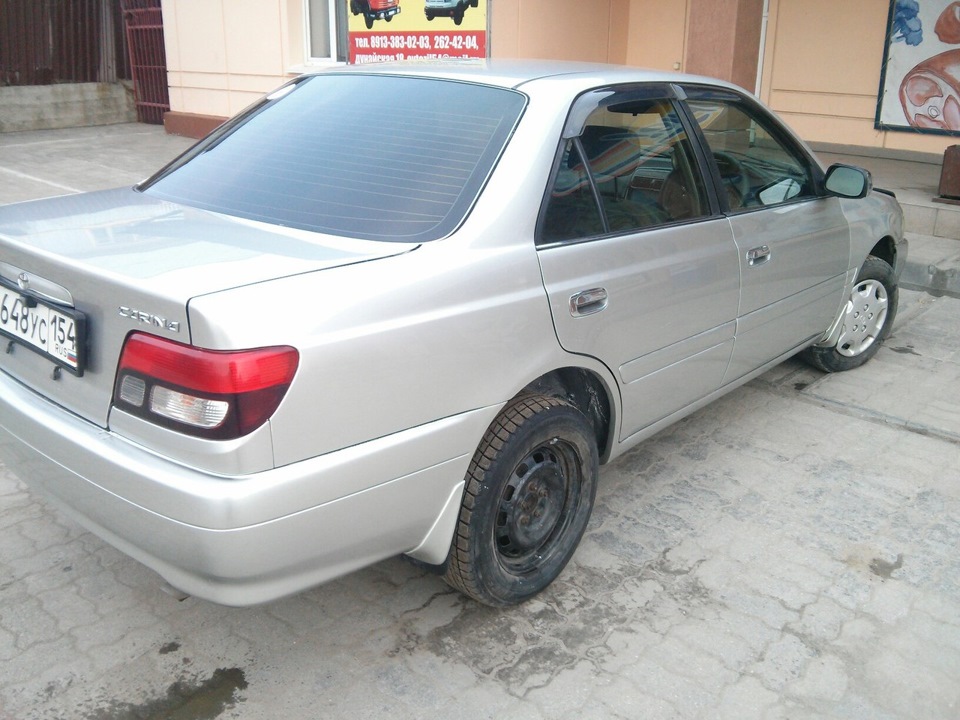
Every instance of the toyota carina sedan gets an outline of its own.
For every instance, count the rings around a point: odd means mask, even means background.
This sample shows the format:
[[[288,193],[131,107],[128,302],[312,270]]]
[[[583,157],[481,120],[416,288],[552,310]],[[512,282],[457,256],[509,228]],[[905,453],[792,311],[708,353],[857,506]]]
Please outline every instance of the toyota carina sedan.
[[[182,592],[224,604],[248,605],[290,594],[398,553],[436,567],[453,587],[486,604],[505,605],[528,599],[560,575],[587,527],[602,463],[798,352],[826,372],[855,368],[873,356],[892,326],[906,251],[900,208],[892,195],[873,188],[865,170],[839,164],[824,171],[802,142],[749,94],[729,84],[699,77],[606,66],[533,62],[350,67],[299,77],[252,106],[138,186],[0,207],[0,459],[21,478],[59,501],[81,524],[154,570]]]

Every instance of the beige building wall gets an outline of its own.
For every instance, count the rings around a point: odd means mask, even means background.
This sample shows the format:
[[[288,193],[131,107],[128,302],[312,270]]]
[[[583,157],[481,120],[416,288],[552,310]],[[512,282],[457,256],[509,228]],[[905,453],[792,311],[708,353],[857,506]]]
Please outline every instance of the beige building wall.
[[[804,138],[813,142],[940,154],[957,139],[943,136],[877,131],[873,128],[889,0],[759,0],[489,0],[491,56],[496,57],[529,57],[609,62],[719,76],[754,90],[758,67],[761,71],[760,96]],[[199,116],[214,120],[231,116],[305,68],[304,0],[163,0],[171,108],[175,114]],[[768,10],[765,35],[763,17],[765,4]]]
[[[225,118],[233,115],[305,68],[304,0],[162,0],[171,106],[173,113]],[[681,68],[685,44],[687,0],[490,0],[491,50],[492,57],[530,57],[623,63],[669,70]]]
[[[627,43],[630,0],[495,0],[490,0],[491,36],[491,56],[509,58],[521,57],[602,62],[622,62]]]
[[[720,77],[752,90],[756,81],[764,0],[688,0],[684,68],[685,72]]]
[[[162,0],[171,111],[220,117],[232,116],[295,74],[294,69],[303,65],[304,41],[302,0]]]
[[[957,138],[902,132],[874,130],[874,123],[885,37],[889,0],[769,0],[769,16],[760,96],[807,141],[939,154],[957,142]]]
[[[629,65],[669,71],[683,69],[686,55],[686,46],[690,17],[690,0],[631,0],[627,22],[628,40],[622,62]]]
[[[524,57],[618,63],[667,70],[679,70],[684,59],[689,0],[519,0],[491,0],[491,56],[506,58]]]

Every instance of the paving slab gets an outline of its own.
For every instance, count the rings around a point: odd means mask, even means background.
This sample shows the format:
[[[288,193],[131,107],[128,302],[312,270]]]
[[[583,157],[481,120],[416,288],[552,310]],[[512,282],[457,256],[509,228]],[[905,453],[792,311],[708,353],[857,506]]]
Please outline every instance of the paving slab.
[[[908,236],[909,244],[908,259],[901,278],[901,286],[908,289],[926,291],[937,296],[947,295],[953,297],[960,297],[960,242],[939,237],[919,235],[911,233]]]
[[[166,135],[160,127],[132,123],[60,130],[0,133],[0,197],[4,203],[33,199],[55,195],[133,185],[154,172],[192,145],[194,141],[185,138]]]
[[[879,354],[864,372],[825,375],[803,390],[803,394],[888,423],[896,423],[920,433],[960,443],[960,394],[943,390],[960,387],[960,334],[956,331],[960,320],[960,306],[954,303],[938,302],[933,297],[921,296],[922,311],[914,313],[908,325],[900,324],[886,342],[887,352]],[[911,388],[909,393],[901,392],[904,387]]]

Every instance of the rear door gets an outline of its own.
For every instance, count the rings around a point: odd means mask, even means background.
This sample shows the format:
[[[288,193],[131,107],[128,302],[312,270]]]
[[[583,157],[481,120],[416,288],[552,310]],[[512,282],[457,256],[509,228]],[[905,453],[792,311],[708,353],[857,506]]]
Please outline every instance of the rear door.
[[[538,255],[558,337],[565,350],[595,357],[605,363],[619,380],[623,407],[621,440],[710,393],[720,385],[731,354],[739,294],[738,252],[727,220],[720,214],[716,199],[708,193],[700,167],[701,160],[670,86],[609,88],[582,96],[572,110],[538,231]]]
[[[838,199],[822,192],[822,174],[818,166],[777,120],[757,104],[731,91],[687,86],[688,103],[708,147],[737,246],[742,285],[735,347],[725,383],[736,379],[823,333],[834,319],[841,301],[850,250],[850,232]]]

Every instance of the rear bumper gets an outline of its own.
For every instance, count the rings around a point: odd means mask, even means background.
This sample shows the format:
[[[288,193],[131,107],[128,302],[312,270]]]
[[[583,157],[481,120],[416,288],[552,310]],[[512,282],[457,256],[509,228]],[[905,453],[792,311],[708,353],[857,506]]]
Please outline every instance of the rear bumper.
[[[0,373],[0,461],[32,487],[44,491],[85,527],[163,576],[171,585],[191,595],[227,605],[250,605],[290,594],[390,556],[411,551],[430,562],[440,562],[449,544],[472,447],[496,413],[496,408],[473,411],[313,459],[249,476],[221,477],[179,465],[73,415]]]

